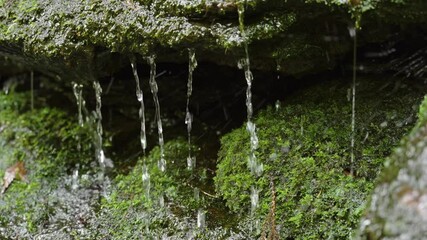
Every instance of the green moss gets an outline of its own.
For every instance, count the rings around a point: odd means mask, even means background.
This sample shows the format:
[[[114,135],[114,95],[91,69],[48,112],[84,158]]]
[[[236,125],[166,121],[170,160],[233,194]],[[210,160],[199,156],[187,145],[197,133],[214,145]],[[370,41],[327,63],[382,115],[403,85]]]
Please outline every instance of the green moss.
[[[276,189],[276,208],[277,224],[282,225],[281,235],[285,238],[305,239],[348,238],[356,226],[364,209],[363,205],[383,164],[385,157],[389,155],[392,149],[410,127],[414,111],[411,106],[418,103],[422,95],[421,91],[406,86],[391,92],[392,84],[372,79],[364,79],[358,86],[357,94],[356,117],[355,176],[349,175],[350,167],[351,103],[346,100],[347,89],[343,83],[322,83],[320,87],[312,87],[286,102],[285,106],[278,110],[270,108],[259,113],[256,119],[259,147],[255,155],[264,165],[264,176],[255,180],[247,167],[247,158],[249,151],[249,135],[243,127],[235,130],[222,138],[218,161],[218,169],[215,181],[218,191],[224,198],[230,208],[237,212],[246,213],[250,205],[250,190],[252,185],[260,190],[260,206],[258,215],[267,216],[272,198],[269,186],[272,178]]]
[[[0,224],[7,229],[10,224],[20,224],[25,223],[27,230],[32,231],[42,222],[48,221],[50,211],[44,208],[48,205],[44,200],[48,197],[50,191],[57,186],[60,177],[65,175],[79,163],[83,172],[87,171],[92,157],[90,138],[88,129],[79,127],[76,120],[71,118],[64,112],[57,109],[45,107],[29,110],[30,95],[26,93],[11,93],[7,95],[0,93],[0,126],[2,130],[0,138],[0,178],[3,178],[6,169],[18,161],[24,162],[28,180],[28,184],[18,180],[14,181],[2,196],[2,206],[0,210]],[[76,136],[80,136],[82,149],[77,152],[77,145]]]
[[[243,46],[243,38],[239,30],[237,7],[243,1],[203,1],[162,0],[138,1],[104,0],[94,1],[72,0],[65,5],[58,1],[22,0],[18,1],[2,1],[3,6],[0,10],[0,45],[13,45],[16,49],[15,55],[25,55],[27,61],[33,57],[31,64],[42,65],[41,60],[50,60],[56,62],[52,57],[66,58],[74,63],[102,52],[138,53],[143,55],[159,53],[159,61],[174,59],[180,62],[187,61],[182,52],[189,47],[195,48],[199,57],[212,62],[235,66],[236,60],[244,55]],[[372,36],[360,37],[359,46],[363,45],[363,39],[384,39],[396,31],[396,25],[400,23],[399,31],[409,24],[425,22],[425,3],[419,2],[385,1],[364,1],[356,7],[341,1],[312,1],[255,0],[245,1],[245,30],[249,45],[253,68],[275,70],[278,62],[282,65],[281,71],[292,74],[297,74],[329,68],[349,50],[347,41],[340,41],[333,44],[323,41],[323,37],[333,35],[344,39],[348,36],[347,28],[352,16],[348,13],[363,12],[362,25],[368,30],[381,28],[385,32],[372,31]],[[338,31],[330,31],[319,22],[328,24],[333,21]],[[314,57],[303,60],[294,47],[303,49],[303,55]],[[222,52],[230,56],[224,59]],[[326,53],[330,59],[324,62]],[[11,54],[6,50],[3,54]]]
[[[138,163],[128,175],[120,175],[115,178],[116,187],[109,198],[105,199],[101,207],[106,217],[104,224],[106,224],[110,230],[109,234],[115,238],[120,239],[128,237],[134,237],[137,231],[146,237],[161,236],[165,234],[184,237],[193,230],[184,229],[190,227],[190,222],[186,223],[188,217],[194,215],[198,208],[202,207],[206,208],[212,201],[212,199],[207,199],[201,192],[199,199],[195,197],[195,189],[199,187],[203,188],[203,179],[198,177],[203,175],[200,169],[193,171],[187,169],[188,144],[186,140],[182,139],[171,140],[165,143],[165,158],[167,163],[165,172],[161,172],[157,165],[160,155],[159,147],[154,148],[145,159],[140,159]],[[151,186],[148,195],[147,193],[146,182],[142,179],[144,161],[149,170]],[[168,207],[164,208],[159,205],[159,197],[163,197]],[[194,148],[192,153],[197,154],[197,153]],[[144,216],[145,221],[140,218]],[[127,215],[126,219],[122,218]],[[149,233],[146,229],[150,229]]]
[[[418,117],[417,125],[414,129],[414,131],[418,128],[425,124],[427,121],[427,96],[425,96],[424,99],[419,108]]]

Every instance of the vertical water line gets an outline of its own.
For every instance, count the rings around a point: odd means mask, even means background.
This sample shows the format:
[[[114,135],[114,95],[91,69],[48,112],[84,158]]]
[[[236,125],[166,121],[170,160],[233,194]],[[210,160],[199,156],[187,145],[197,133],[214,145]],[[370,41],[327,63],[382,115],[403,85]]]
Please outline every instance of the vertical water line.
[[[188,68],[189,74],[188,73],[187,92],[186,111],[185,124],[187,125],[188,143],[188,148],[187,167],[190,171],[191,170],[196,167],[196,161],[195,157],[192,156],[191,147],[191,134],[193,117],[189,109],[190,99],[192,92],[193,73],[197,65],[197,61],[195,55],[195,50],[190,48],[189,50],[188,48],[189,56],[189,64]]]
[[[196,160],[195,156],[192,156],[191,147],[191,134],[193,117],[189,109],[189,105],[192,92],[193,73],[197,66],[197,62],[194,49],[188,48],[189,56],[189,72],[187,86],[187,94],[186,111],[185,124],[187,125],[188,145],[187,170],[191,170],[195,169],[196,165]],[[197,209],[197,228],[201,229],[205,227],[206,211],[202,208]],[[201,191],[197,187],[194,189],[195,193],[195,198],[196,202],[200,201],[199,192]]]
[[[255,153],[258,146],[258,138],[256,132],[256,126],[254,122],[252,122],[253,112],[251,86],[252,88],[253,77],[252,73],[250,69],[250,62],[248,48],[248,41],[245,30],[244,23],[244,13],[245,9],[246,1],[238,4],[239,28],[242,36],[245,54],[245,58],[241,59],[238,63],[238,67],[244,70],[245,75],[245,79],[247,83],[246,97],[247,115],[247,130],[250,135],[250,153],[248,157],[248,166],[251,172],[254,177],[261,177],[263,170],[263,164],[258,162]],[[255,213],[259,203],[259,191],[255,186],[251,186],[251,216]]]
[[[81,127],[83,127],[83,122],[82,109],[85,103],[83,99],[82,92],[83,86],[82,84],[78,84],[74,82],[72,82],[73,91],[76,101],[78,109],[78,125]],[[81,140],[80,135],[81,134],[77,135],[77,148],[80,153],[81,150]]]
[[[73,91],[76,101],[78,109],[78,126],[81,128],[84,124],[83,119],[82,108],[84,107],[85,103],[82,94],[83,89],[83,85],[81,84],[77,84],[76,82],[72,82]],[[72,189],[74,190],[78,189],[79,185],[79,180],[78,182],[79,176],[79,164],[76,164],[76,168],[73,172],[72,179]],[[76,137],[77,139],[77,149],[80,153],[81,151],[81,137],[79,132]]]
[[[156,79],[156,70],[155,57],[156,57],[153,53],[153,55],[146,57],[147,61],[150,66],[150,76],[149,83],[151,91],[153,96],[153,100],[155,105],[155,120],[157,123],[158,133],[160,152],[160,158],[158,164],[159,169],[163,172],[165,172],[166,168],[166,161],[164,158],[164,144],[163,131],[161,118],[161,114],[160,105],[158,97],[158,87],[155,77]]]
[[[95,149],[96,153],[96,159],[97,159],[101,169],[100,176],[101,180],[103,180],[105,172],[106,163],[105,162],[105,157],[104,152],[102,146],[103,139],[102,138],[103,131],[102,124],[102,115],[101,110],[102,104],[101,99],[102,89],[98,81],[96,79],[93,83],[93,87],[95,91],[96,103],[95,117],[96,123]]]
[[[139,117],[141,122],[140,133],[140,140],[141,146],[143,150],[143,160],[142,175],[142,179],[144,187],[146,194],[147,197],[149,197],[150,189],[150,176],[146,162],[146,146],[147,148],[146,130],[145,122],[146,122],[145,116],[145,112],[144,99],[143,92],[140,86],[140,81],[139,76],[137,70],[137,66],[136,59],[133,55],[130,59],[131,63],[132,70],[136,84],[136,96],[139,103],[140,101]]]
[[[140,87],[140,81],[139,76],[137,70],[137,66],[135,57],[131,57],[131,65],[134,77],[136,84],[136,96],[139,103],[140,101],[139,117],[141,121],[140,138],[141,147],[142,147],[144,155],[145,157],[145,153],[147,145],[146,135],[145,118],[145,110],[143,92]]]

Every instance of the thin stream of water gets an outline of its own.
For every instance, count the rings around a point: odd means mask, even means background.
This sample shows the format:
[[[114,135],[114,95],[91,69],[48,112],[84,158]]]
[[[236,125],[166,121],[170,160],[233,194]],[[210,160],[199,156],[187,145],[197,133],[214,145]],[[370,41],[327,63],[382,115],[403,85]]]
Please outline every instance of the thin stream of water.
[[[153,96],[153,100],[155,105],[155,120],[157,123],[159,141],[160,153],[160,158],[158,164],[159,169],[163,172],[166,170],[166,161],[164,157],[164,145],[163,130],[161,118],[161,114],[160,105],[158,97],[158,87],[155,77],[156,79],[156,72],[155,55],[150,55],[152,56],[147,57],[147,61],[150,66],[150,76],[149,83],[151,91]]]
[[[192,122],[193,118],[191,113],[189,109],[190,98],[192,94],[192,90],[193,74],[194,71],[197,66],[197,61],[195,55],[195,50],[193,49],[188,49],[189,53],[189,71],[187,87],[187,94],[186,111],[185,124],[187,125],[188,141],[188,147],[187,168],[191,171],[194,167],[195,169],[196,161],[195,157],[192,157],[191,150],[191,138]]]
[[[82,127],[84,126],[82,110],[85,105],[85,101],[84,101],[82,93],[83,93],[83,85],[81,84],[77,84],[76,82],[72,82],[73,91],[76,101],[78,109],[78,124],[81,128]],[[72,189],[74,190],[78,189],[79,185],[79,164],[77,164],[72,176]],[[80,153],[82,148],[81,143],[81,138],[80,134],[77,134],[76,139],[77,137],[77,149]]]
[[[98,160],[101,170],[101,177],[103,178],[105,171],[106,164],[105,161],[105,157],[104,152],[102,146],[103,139],[102,136],[103,132],[102,123],[102,115],[101,110],[102,104],[101,99],[102,89],[98,81],[96,79],[93,83],[93,87],[95,91],[96,101],[96,109],[94,113],[95,114],[96,126],[95,148],[96,154],[96,159]]]
[[[131,57],[131,65],[134,77],[136,84],[136,95],[138,102],[140,102],[139,116],[141,121],[140,137],[140,141],[145,157],[145,153],[147,146],[146,132],[145,121],[145,112],[144,99],[143,92],[140,87],[140,81],[139,76],[137,70],[137,65],[135,57]]]
[[[72,82],[73,90],[74,95],[76,99],[78,110],[78,123],[80,127],[83,127],[84,124],[83,119],[82,108],[84,107],[85,103],[85,102],[82,95],[83,87],[83,85],[82,84],[78,84],[74,82]]]
[[[132,70],[136,84],[136,96],[139,103],[140,101],[139,117],[141,122],[140,135],[140,140],[141,146],[143,150],[143,157],[142,176],[143,188],[144,186],[146,196],[149,197],[150,193],[151,184],[150,181],[150,174],[148,170],[148,166],[147,166],[145,161],[146,153],[147,142],[146,133],[146,128],[145,123],[146,121],[145,116],[145,112],[144,99],[143,92],[140,86],[140,81],[139,76],[137,70],[137,65],[135,56],[130,58]]]
[[[252,120],[253,114],[252,95],[251,86],[252,88],[253,77],[252,73],[250,69],[250,62],[248,48],[248,42],[245,30],[244,24],[244,20],[245,4],[239,4],[238,7],[239,22],[240,32],[243,39],[243,43],[245,52],[245,57],[238,62],[238,67],[244,70],[245,78],[247,85],[246,96],[247,118],[247,130],[250,135],[250,152],[248,158],[248,166],[253,176],[258,177],[262,176],[263,168],[263,164],[258,162],[255,153],[258,146],[258,138],[256,132],[256,125]],[[251,214],[253,215],[258,207],[259,203],[259,191],[255,186],[251,186]]]
[[[76,101],[78,109],[78,125],[81,127],[83,127],[83,119],[82,110],[83,106],[85,103],[83,99],[82,92],[83,86],[82,84],[78,84],[74,82],[72,82],[73,91]],[[77,140],[77,148],[80,153],[81,150],[81,139],[80,134],[77,134],[76,138]]]

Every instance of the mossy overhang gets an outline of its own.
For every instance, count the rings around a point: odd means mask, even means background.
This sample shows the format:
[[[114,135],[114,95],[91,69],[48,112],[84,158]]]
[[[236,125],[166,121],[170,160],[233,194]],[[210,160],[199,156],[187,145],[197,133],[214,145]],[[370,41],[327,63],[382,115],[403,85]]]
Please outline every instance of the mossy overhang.
[[[382,35],[388,36],[393,26],[398,25],[402,28],[407,25],[421,23],[427,21],[427,3],[420,1],[391,0],[387,1],[372,0],[356,1],[321,0],[317,1],[279,0],[249,0],[245,1],[225,0],[212,1],[202,0],[126,0],[69,0],[66,5],[62,1],[22,0],[17,1],[0,0],[0,51],[4,56],[3,45],[15,46],[14,54],[26,58],[29,65],[40,65],[39,59],[55,59],[59,58],[74,62],[90,60],[94,56],[101,53],[139,54],[143,56],[156,53],[159,62],[187,62],[187,48],[195,48],[199,61],[206,61],[221,65],[236,66],[236,61],[244,55],[243,42],[248,41],[252,68],[294,74],[318,71],[333,67],[338,59],[350,51],[352,43],[346,28],[354,24],[355,14],[363,15],[361,25],[376,27],[380,21],[382,28],[391,29]],[[240,3],[245,5],[245,39],[240,32],[237,7]],[[361,35],[366,31],[367,36],[361,40],[374,38],[385,39],[375,36],[376,32],[362,28]],[[339,40],[332,42],[327,40],[331,36]]]

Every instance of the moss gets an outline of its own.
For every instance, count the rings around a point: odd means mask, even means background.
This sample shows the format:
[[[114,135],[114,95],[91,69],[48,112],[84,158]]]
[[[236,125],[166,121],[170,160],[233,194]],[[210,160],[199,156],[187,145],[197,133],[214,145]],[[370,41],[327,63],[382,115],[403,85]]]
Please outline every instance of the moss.
[[[21,181],[15,180],[1,197],[2,205],[0,209],[0,220],[1,226],[12,230],[12,226],[23,224],[28,231],[34,231],[41,223],[49,221],[50,210],[45,208],[49,204],[45,201],[51,190],[57,187],[60,178],[66,174],[78,164],[82,166],[82,172],[88,171],[89,164],[91,160],[92,151],[90,141],[91,137],[87,135],[88,129],[83,129],[79,127],[76,120],[72,119],[64,112],[53,108],[43,107],[30,110],[30,95],[26,93],[10,93],[6,95],[0,92],[0,125],[2,129],[0,140],[0,153],[1,157],[0,164],[0,178],[2,178],[7,167],[18,161],[23,161],[28,174],[28,184]],[[76,135],[79,135],[82,146],[81,152],[77,151]]]
[[[393,87],[391,83],[386,83],[373,79],[365,79],[359,83],[357,92],[355,153],[354,176],[349,175],[350,167],[351,103],[346,100],[347,88],[343,83],[321,83],[322,87],[312,87],[287,101],[285,106],[278,110],[270,108],[259,113],[256,119],[259,147],[255,155],[264,165],[264,175],[256,180],[247,168],[247,158],[249,151],[249,135],[243,127],[235,130],[222,138],[218,161],[218,169],[215,181],[218,191],[225,199],[228,207],[237,212],[243,213],[247,212],[250,204],[250,188],[255,185],[260,191],[260,201],[259,216],[267,215],[272,197],[269,188],[271,178],[276,189],[276,208],[277,224],[281,225],[281,236],[285,238],[308,239],[345,238],[349,237],[359,220],[364,208],[364,203],[380,170],[385,158],[410,127],[414,111],[411,106],[418,103],[422,95],[422,91],[406,86],[390,92]]]
[[[146,158],[142,158],[129,174],[117,176],[114,180],[116,187],[108,198],[103,200],[101,213],[103,217],[99,220],[109,231],[107,235],[119,239],[135,237],[137,233],[145,237],[159,237],[165,234],[179,238],[187,238],[193,231],[202,239],[209,239],[212,234],[217,237],[225,233],[219,230],[206,232],[202,230],[197,230],[194,222],[196,209],[208,207],[215,200],[200,192],[200,198],[195,196],[196,187],[203,189],[205,185],[203,175],[207,175],[200,168],[193,171],[187,169],[188,143],[183,138],[166,142],[165,146],[166,172],[161,172],[157,165],[160,155],[159,147],[154,148]],[[147,194],[146,182],[142,179],[144,163],[148,168],[151,183],[149,194]],[[162,196],[166,203],[166,207],[162,207],[158,202]],[[193,153],[197,156],[197,152],[193,148]]]
[[[84,58],[94,52],[107,50],[112,52],[150,54],[154,52],[174,55],[163,60],[178,59],[185,62],[186,58],[181,56],[182,51],[190,47],[195,48],[201,58],[211,61],[235,66],[236,59],[244,54],[242,47],[243,40],[238,27],[237,4],[244,4],[240,1],[192,1],[170,0],[140,1],[108,1],[104,0],[94,1],[72,0],[65,5],[57,1],[26,0],[16,1],[4,0],[0,12],[0,42],[14,45],[24,49],[25,57],[36,56],[36,61],[47,57]],[[273,0],[265,1],[246,1],[245,26],[246,35],[249,43],[253,66],[260,69],[275,70],[277,60],[284,59],[290,54],[298,54],[298,51],[286,51],[288,46],[314,46],[306,49],[307,55],[316,56],[314,63],[305,63],[302,71],[293,70],[301,64],[298,58],[290,68],[286,65],[282,66],[282,71],[289,73],[309,72],[319,62],[324,62],[324,56],[318,56],[320,52],[331,52],[335,49],[322,41],[323,35],[332,34],[326,31],[319,22],[329,22],[332,18],[344,30],[339,32],[340,36],[347,36],[347,27],[351,19],[347,11],[352,9],[349,4],[336,4],[343,1],[291,1]],[[405,23],[423,23],[423,3],[412,3],[396,1],[387,1],[383,3],[373,1],[363,1],[359,8],[368,15],[367,26],[371,23],[384,22],[395,24],[396,19]],[[306,31],[315,31],[315,35],[298,35],[302,28]],[[338,42],[333,44],[342,50],[348,44]],[[223,52],[236,58],[225,58],[217,52]],[[333,66],[332,62],[321,67],[323,69]],[[341,52],[335,56],[331,54],[331,58],[343,56]],[[293,34],[297,39],[286,39]],[[383,36],[391,35],[388,30]],[[282,45],[284,38],[287,46]],[[314,27],[307,29],[307,25]]]
[[[113,51],[146,53],[153,50],[156,45],[165,47],[186,46],[202,42],[208,46],[218,46],[217,43],[222,43],[222,47],[232,45],[232,41],[217,41],[217,39],[234,39],[233,35],[227,34],[229,26],[222,23],[216,23],[212,31],[207,25],[202,14],[207,10],[208,6],[203,2],[193,2],[189,4],[178,1],[170,1],[169,5],[161,1],[124,2],[120,1],[95,1],[88,3],[78,0],[72,1],[66,6],[57,2],[41,1],[31,1],[7,2],[1,18],[5,26],[9,25],[7,32],[2,32],[0,39],[10,42],[23,42],[28,50],[49,55],[68,55],[86,45],[95,45],[105,47]],[[268,18],[267,22],[249,26],[253,35],[262,36],[266,33],[273,35],[292,23],[292,19],[280,16],[275,18]],[[192,16],[188,14],[201,15],[201,21]],[[281,27],[277,29],[265,26],[275,26],[280,23]]]

